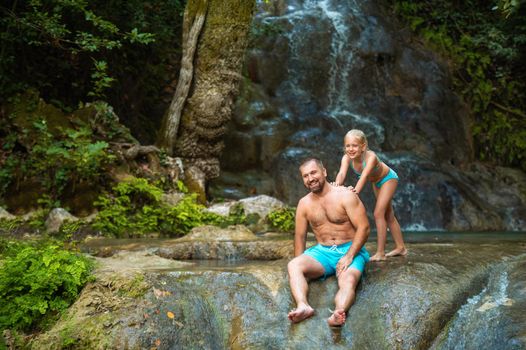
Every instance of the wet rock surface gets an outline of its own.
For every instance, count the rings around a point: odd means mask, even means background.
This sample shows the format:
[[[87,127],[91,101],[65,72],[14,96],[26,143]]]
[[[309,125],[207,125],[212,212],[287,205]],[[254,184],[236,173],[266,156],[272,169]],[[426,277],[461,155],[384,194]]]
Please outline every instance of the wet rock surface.
[[[483,348],[489,344],[505,344],[506,348],[517,349],[526,347],[524,307],[526,303],[524,290],[526,259],[526,236],[514,236],[507,240],[474,236],[468,238],[438,234],[408,240],[409,255],[393,258],[385,262],[368,264],[365,275],[358,288],[357,299],[348,316],[348,322],[339,330],[330,329],[326,323],[337,287],[335,277],[310,283],[309,301],[317,311],[315,316],[299,324],[290,324],[286,317],[289,310],[294,307],[290,294],[286,269],[288,258],[269,261],[239,260],[195,260],[181,262],[157,256],[167,241],[149,242],[146,248],[130,252],[122,251],[109,258],[98,258],[100,265],[95,281],[85,288],[80,298],[54,328],[33,341],[33,349],[60,349],[65,336],[80,348],[146,349],[318,349],[323,348],[340,349],[456,349],[462,336],[467,348]],[[267,239],[268,244],[287,243],[292,248],[290,241]],[[373,252],[376,245],[372,242],[366,245]],[[230,241],[216,241],[217,245],[227,245]]]
[[[308,156],[319,156],[327,166],[329,180],[333,181],[339,169],[344,134],[351,128],[362,129],[368,136],[370,148],[401,177],[393,205],[403,229],[467,231],[488,230],[526,230],[526,174],[519,170],[490,166],[474,162],[473,140],[469,130],[469,111],[454,91],[447,63],[437,55],[422,46],[394,16],[377,1],[344,2],[332,1],[289,1],[280,1],[281,11],[259,12],[254,23],[255,28],[267,33],[257,36],[246,57],[246,67],[250,79],[245,79],[225,140],[225,148],[221,162],[222,176],[210,186],[210,194],[215,197],[236,199],[255,194],[268,194],[294,206],[305,193],[298,171],[299,161]],[[374,195],[367,185],[361,196],[373,220]],[[345,183],[354,185],[357,180],[350,171]]]

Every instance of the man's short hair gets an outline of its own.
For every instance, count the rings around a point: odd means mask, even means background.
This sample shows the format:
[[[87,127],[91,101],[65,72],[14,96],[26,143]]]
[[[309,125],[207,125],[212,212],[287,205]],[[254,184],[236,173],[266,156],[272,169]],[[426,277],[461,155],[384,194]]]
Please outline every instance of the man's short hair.
[[[312,161],[314,161],[322,170],[325,169],[323,164],[321,160],[315,157],[309,157],[307,158],[306,158],[301,162],[299,167],[300,169],[306,164]]]

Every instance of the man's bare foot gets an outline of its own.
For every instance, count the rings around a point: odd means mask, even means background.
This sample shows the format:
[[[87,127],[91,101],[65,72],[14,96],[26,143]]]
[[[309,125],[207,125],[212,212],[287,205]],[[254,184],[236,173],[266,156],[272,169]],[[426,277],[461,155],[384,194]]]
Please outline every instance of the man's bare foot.
[[[386,257],[403,256],[407,255],[408,252],[406,248],[404,247],[400,248],[397,248],[393,250],[386,254]]]
[[[333,314],[327,319],[329,326],[334,327],[339,327],[343,325],[345,323],[346,319],[346,314],[344,310],[342,309],[336,309],[338,310],[334,310]]]
[[[288,313],[288,317],[293,323],[297,323],[302,321],[314,315],[315,311],[312,307],[308,306],[297,308]]]
[[[386,259],[386,255],[384,254],[377,253],[373,255],[370,259],[370,261],[385,261]]]

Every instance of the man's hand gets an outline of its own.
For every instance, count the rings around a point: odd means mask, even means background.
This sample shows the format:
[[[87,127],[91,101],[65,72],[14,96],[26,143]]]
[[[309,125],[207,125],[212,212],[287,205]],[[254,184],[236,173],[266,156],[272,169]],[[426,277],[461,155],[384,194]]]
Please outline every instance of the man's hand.
[[[346,254],[340,259],[336,266],[336,275],[337,277],[342,273],[346,271],[353,260],[353,257]]]

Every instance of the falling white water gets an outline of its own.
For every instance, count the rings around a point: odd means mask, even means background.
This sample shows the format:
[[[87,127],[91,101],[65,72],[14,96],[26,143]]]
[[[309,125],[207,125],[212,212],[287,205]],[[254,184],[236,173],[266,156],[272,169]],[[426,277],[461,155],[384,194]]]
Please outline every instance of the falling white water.
[[[482,290],[479,294],[469,298],[463,306],[459,309],[448,330],[446,337],[441,344],[437,344],[431,349],[475,349],[474,344],[486,344],[490,348],[495,348],[493,345],[499,344],[504,346],[503,341],[504,337],[499,322],[503,320],[502,314],[503,309],[513,304],[513,300],[508,297],[507,292],[509,284],[508,273],[505,271],[496,274],[489,282],[487,287]]]
[[[327,0],[306,0],[301,8],[289,8],[290,12],[285,16],[292,26],[291,30],[285,34],[289,43],[288,81],[286,83],[287,90],[293,91],[297,98],[309,98],[309,93],[304,88],[302,81],[303,77],[310,72],[301,71],[302,65],[297,63],[306,59],[302,54],[305,49],[304,45],[305,31],[309,29],[309,24],[306,18],[313,17],[325,19],[329,23],[331,36],[330,47],[327,58],[329,69],[327,77],[327,105],[320,114],[336,122],[337,127],[343,128],[342,119],[348,117],[352,114],[352,107],[349,101],[349,76],[353,62],[353,52],[350,46],[350,36],[349,23],[353,18],[352,13],[358,10],[358,4],[354,1],[346,6],[357,10],[345,11],[337,8],[338,2]],[[366,117],[353,115],[354,118],[361,120],[363,124],[370,124]],[[376,120],[372,120],[371,125],[379,126]],[[383,131],[377,134],[383,135]]]

